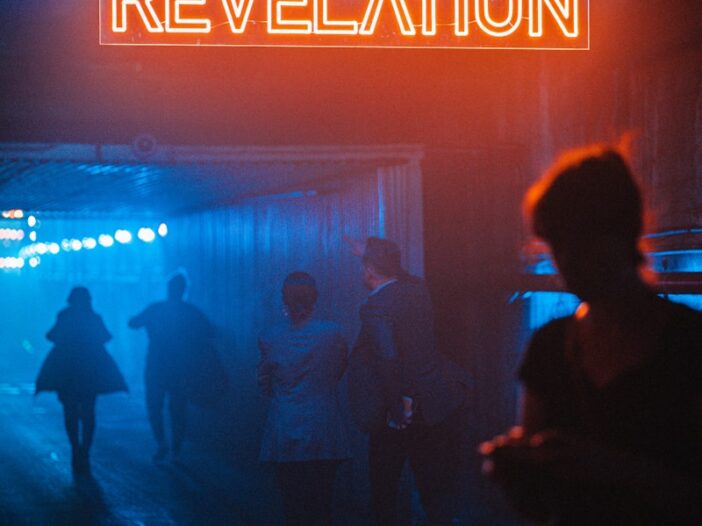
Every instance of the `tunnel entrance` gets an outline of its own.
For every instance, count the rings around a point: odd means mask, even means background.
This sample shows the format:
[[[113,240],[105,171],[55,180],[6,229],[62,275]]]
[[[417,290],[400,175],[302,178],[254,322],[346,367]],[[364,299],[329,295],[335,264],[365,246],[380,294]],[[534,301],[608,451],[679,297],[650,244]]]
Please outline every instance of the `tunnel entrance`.
[[[360,263],[342,237],[363,238],[371,235],[392,238],[402,247],[405,267],[412,273],[423,274],[423,242],[421,161],[424,155],[422,146],[214,147],[158,146],[146,136],[132,145],[8,144],[0,146],[0,209],[5,211],[1,226],[18,239],[3,240],[1,256],[9,263],[0,272],[3,294],[0,360],[7,365],[4,381],[29,386],[51,345],[44,337],[73,286],[84,285],[91,291],[94,306],[114,338],[107,346],[127,378],[134,401],[142,398],[146,335],[127,328],[127,320],[152,302],[164,298],[167,277],[178,269],[186,272],[190,281],[189,300],[201,308],[218,328],[217,347],[230,376],[232,387],[218,414],[194,409],[191,428],[194,440],[224,456],[230,464],[260,474],[257,457],[267,404],[256,388],[257,336],[263,328],[283,319],[280,291],[283,278],[291,271],[303,270],[315,275],[320,290],[317,316],[339,322],[351,342],[358,331],[357,313],[366,293],[361,285]],[[363,466],[348,466],[341,493],[351,500],[363,498],[365,482]],[[362,435],[355,436],[359,450],[364,447]],[[133,412],[126,417],[136,420],[145,417]]]

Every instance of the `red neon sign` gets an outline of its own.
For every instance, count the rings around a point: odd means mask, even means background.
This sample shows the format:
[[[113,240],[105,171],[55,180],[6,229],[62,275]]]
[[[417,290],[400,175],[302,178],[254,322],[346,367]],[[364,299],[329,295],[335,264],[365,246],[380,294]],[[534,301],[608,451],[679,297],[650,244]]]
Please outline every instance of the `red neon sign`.
[[[100,43],[106,45],[178,45],[201,46],[432,48],[474,49],[479,48],[530,49],[589,49],[589,0],[100,0]]]

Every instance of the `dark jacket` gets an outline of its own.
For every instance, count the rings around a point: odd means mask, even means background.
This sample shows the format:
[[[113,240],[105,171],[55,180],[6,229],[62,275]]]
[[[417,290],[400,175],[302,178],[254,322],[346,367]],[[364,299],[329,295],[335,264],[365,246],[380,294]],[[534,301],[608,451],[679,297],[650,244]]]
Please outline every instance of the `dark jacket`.
[[[374,294],[370,295],[360,310],[362,326],[350,358],[349,369],[349,399],[352,413],[357,424],[363,431],[372,431],[386,424],[386,415],[402,414],[402,396],[412,396],[416,410],[415,420],[430,425],[439,423],[459,408],[465,398],[465,390],[456,367],[436,351],[431,302],[424,282],[418,278],[407,276],[384,287]]]
[[[122,375],[112,357],[106,352],[105,343],[112,338],[101,317],[91,309],[72,306],[63,310],[58,314],[57,321],[45,337],[55,344],[42,365],[36,381],[36,392],[47,391],[56,391],[60,397],[89,397],[101,394],[128,390]]]

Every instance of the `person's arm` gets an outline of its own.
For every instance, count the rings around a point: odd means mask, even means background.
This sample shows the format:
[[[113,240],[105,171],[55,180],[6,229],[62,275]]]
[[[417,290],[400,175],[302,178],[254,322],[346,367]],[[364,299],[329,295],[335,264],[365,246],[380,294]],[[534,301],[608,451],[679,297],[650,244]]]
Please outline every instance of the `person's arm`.
[[[139,314],[129,319],[128,326],[133,329],[143,328],[147,323],[150,315],[150,307],[148,307]]]
[[[404,427],[409,423],[405,416],[402,398],[403,394],[402,367],[401,359],[394,338],[392,321],[385,311],[381,307],[367,303],[362,311],[362,320],[366,327],[369,344],[376,357],[377,371],[381,386],[383,398],[388,411],[388,418],[399,427]]]
[[[63,327],[61,313],[57,317],[56,321],[51,329],[46,333],[46,339],[56,344],[61,337],[63,331],[62,326]]]
[[[97,337],[100,343],[104,344],[112,339],[112,336],[106,327],[103,320],[101,316],[97,315]]]
[[[546,429],[549,418],[549,412],[547,406],[542,397],[532,390],[525,388],[521,391],[520,403],[521,401],[519,424],[523,430],[524,435],[529,436]]]

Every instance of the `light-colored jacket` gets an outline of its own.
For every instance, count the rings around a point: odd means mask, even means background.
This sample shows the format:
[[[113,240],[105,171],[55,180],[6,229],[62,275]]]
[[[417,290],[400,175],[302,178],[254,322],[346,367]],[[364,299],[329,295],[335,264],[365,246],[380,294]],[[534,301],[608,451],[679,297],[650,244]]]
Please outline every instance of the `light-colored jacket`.
[[[347,344],[337,325],[329,321],[310,320],[301,326],[295,327],[288,323],[278,325],[262,333],[259,339],[261,358],[258,368],[258,382],[263,392],[272,398],[263,436],[260,457],[261,461],[280,462],[339,459],[350,458],[346,425],[341,413],[337,394],[339,381],[345,370],[347,362]]]

